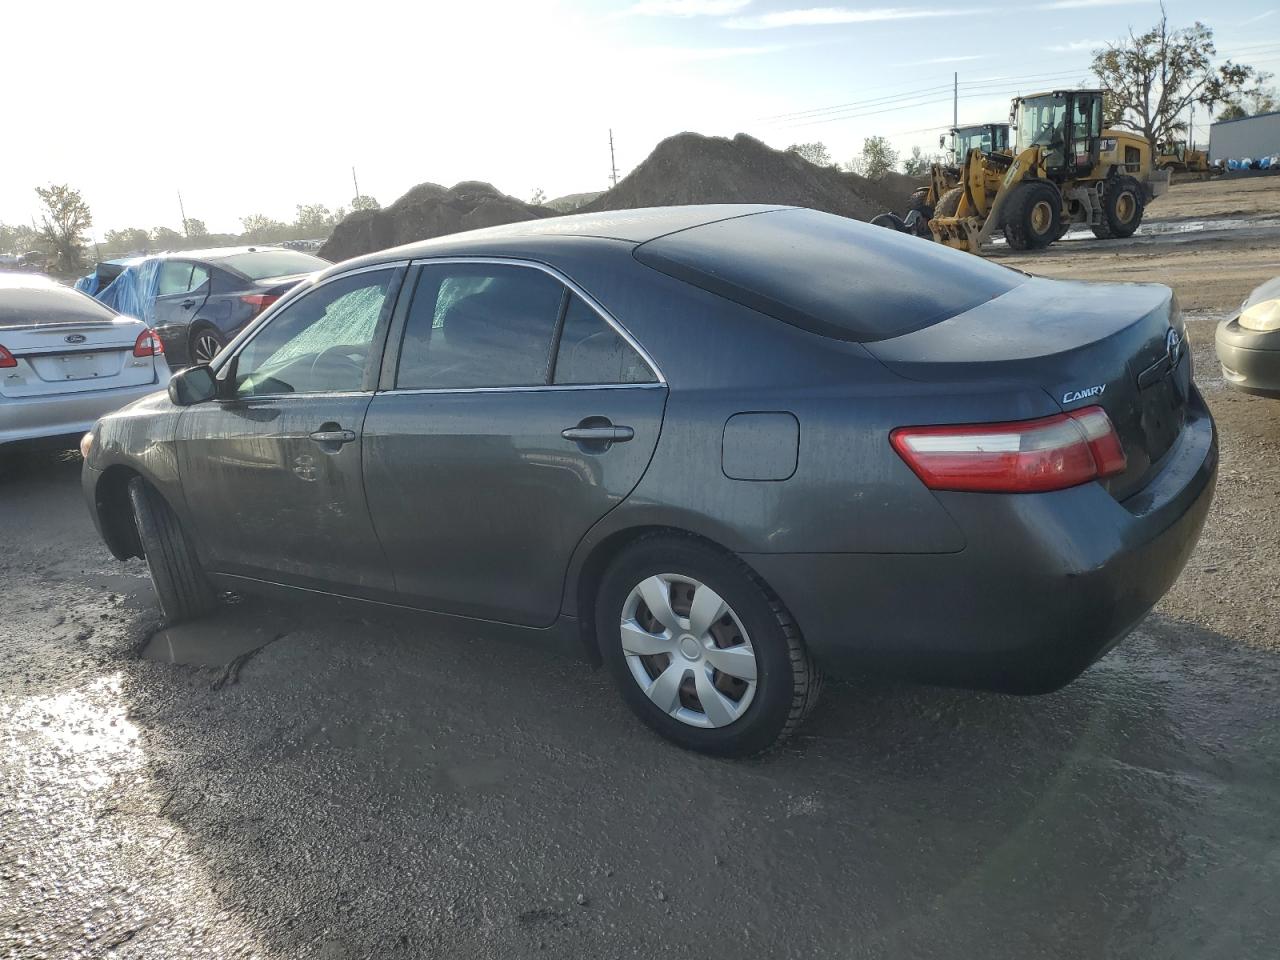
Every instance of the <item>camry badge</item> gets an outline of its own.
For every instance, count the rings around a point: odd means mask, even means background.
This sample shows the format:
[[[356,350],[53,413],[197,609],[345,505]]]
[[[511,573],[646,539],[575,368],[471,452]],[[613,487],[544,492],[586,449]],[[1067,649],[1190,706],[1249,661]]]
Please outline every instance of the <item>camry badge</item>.
[[[1176,366],[1181,354],[1183,344],[1183,340],[1177,329],[1171,328],[1167,331],[1166,340],[1166,351],[1167,357],[1170,367]]]
[[[64,337],[65,342],[71,344],[77,344],[84,343],[88,337],[82,334],[73,333]]]
[[[1092,386],[1076,391],[1068,391],[1063,395],[1061,403],[1065,404],[1102,395],[1106,388],[1106,384]]]

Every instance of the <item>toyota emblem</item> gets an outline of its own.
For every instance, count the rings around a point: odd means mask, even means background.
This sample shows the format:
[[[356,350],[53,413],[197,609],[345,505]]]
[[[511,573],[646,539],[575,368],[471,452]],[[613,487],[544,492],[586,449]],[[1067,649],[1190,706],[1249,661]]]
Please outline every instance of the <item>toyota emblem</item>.
[[[1176,366],[1181,354],[1183,341],[1181,336],[1176,329],[1170,328],[1166,336],[1166,352],[1170,367]]]
[[[65,336],[64,341],[70,344],[77,344],[84,343],[87,338],[85,335],[76,333]]]

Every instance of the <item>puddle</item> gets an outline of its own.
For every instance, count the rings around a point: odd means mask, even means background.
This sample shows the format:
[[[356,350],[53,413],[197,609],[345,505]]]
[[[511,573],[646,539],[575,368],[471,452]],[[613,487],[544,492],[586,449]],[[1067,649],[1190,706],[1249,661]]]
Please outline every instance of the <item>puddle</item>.
[[[163,628],[152,635],[141,654],[142,658],[166,663],[213,667],[223,666],[248,653],[269,644],[290,629],[290,622],[281,617],[269,615],[256,605],[240,604],[224,608],[214,615],[205,619]]]

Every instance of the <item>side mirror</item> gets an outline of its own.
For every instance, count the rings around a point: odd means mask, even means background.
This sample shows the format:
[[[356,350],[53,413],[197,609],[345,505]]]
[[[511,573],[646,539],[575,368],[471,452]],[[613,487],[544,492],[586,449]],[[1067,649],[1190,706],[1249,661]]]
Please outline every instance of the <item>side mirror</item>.
[[[189,406],[215,399],[218,392],[218,384],[210,367],[205,364],[191,367],[173,375],[168,383],[168,394],[171,401],[178,406]]]

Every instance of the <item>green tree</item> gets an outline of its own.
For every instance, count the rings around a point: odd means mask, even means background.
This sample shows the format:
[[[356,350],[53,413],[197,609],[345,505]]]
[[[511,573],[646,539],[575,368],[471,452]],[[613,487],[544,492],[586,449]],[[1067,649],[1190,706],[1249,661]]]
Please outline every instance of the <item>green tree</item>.
[[[924,153],[920,147],[917,145],[912,148],[911,156],[903,161],[903,168],[905,173],[910,176],[917,177],[929,174],[933,161],[932,157]]]
[[[297,212],[294,225],[297,231],[305,235],[317,235],[330,231],[334,224],[334,217],[328,207],[322,204],[314,204],[304,205],[300,204],[296,206]]]
[[[182,234],[166,226],[157,226],[151,230],[151,240],[156,247],[161,250],[180,248],[184,239]]]
[[[544,190],[540,186],[533,191],[530,201],[530,205],[535,206],[539,206],[543,205],[547,198]]]
[[[53,267],[56,272],[68,275],[83,270],[85,259],[85,233],[92,224],[91,212],[78,191],[65,184],[34,188],[44,207],[38,236],[48,247],[53,257]]]
[[[1218,115],[1217,120],[1222,121],[1241,119],[1249,116],[1248,111],[1242,106],[1236,103],[1231,103],[1226,105]]]
[[[290,229],[285,223],[262,214],[254,214],[241,218],[243,228],[242,239],[247,242],[268,242],[282,239]]]
[[[207,237],[210,234],[203,220],[189,218],[184,221],[184,227],[187,237],[194,239]]]
[[[1226,60],[1214,66],[1216,51],[1212,29],[1200,22],[1184,29],[1170,29],[1163,11],[1159,22],[1143,34],[1129,33],[1128,37],[1094,52],[1092,70],[1105,90],[1105,119],[1109,126],[1127,128],[1143,135],[1153,144],[1169,142],[1187,129],[1181,118],[1195,104],[1211,110],[1220,103],[1234,102],[1254,91],[1261,77],[1254,68]]]
[[[24,225],[9,226],[4,224],[0,224],[0,253],[20,254],[35,249],[39,246],[39,233],[31,227]]]
[[[108,257],[115,257],[134,252],[146,251],[149,247],[151,239],[150,234],[146,230],[139,228],[124,228],[117,230],[106,230],[103,246],[103,253]]]
[[[879,180],[898,165],[899,158],[897,153],[886,138],[881,136],[872,136],[864,140],[863,148],[859,156],[854,159],[849,166],[849,170],[871,180]]]
[[[793,153],[813,164],[820,166],[832,166],[832,160],[828,149],[824,143],[820,142],[795,143],[786,148],[786,152]]]
[[[358,195],[351,200],[351,207],[352,211],[370,210],[376,210],[381,209],[381,205],[374,197],[366,195]]]

